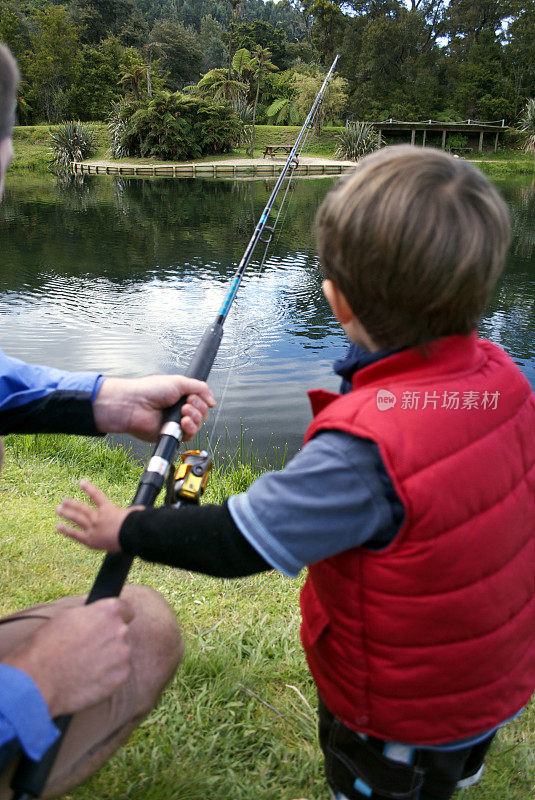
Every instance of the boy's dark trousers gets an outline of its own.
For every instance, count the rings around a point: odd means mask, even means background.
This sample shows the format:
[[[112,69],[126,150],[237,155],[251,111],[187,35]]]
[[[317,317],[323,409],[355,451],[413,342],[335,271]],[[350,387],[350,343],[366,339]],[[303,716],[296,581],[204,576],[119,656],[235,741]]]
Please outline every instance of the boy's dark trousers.
[[[448,800],[454,792],[459,781],[477,773],[483,763],[494,734],[476,745],[453,751],[439,751],[412,747],[410,764],[400,763],[384,756],[383,752],[388,743],[370,736],[365,737],[351,730],[334,717],[319,697],[319,739],[325,758],[325,766],[328,783],[335,794],[340,793],[350,800]]]

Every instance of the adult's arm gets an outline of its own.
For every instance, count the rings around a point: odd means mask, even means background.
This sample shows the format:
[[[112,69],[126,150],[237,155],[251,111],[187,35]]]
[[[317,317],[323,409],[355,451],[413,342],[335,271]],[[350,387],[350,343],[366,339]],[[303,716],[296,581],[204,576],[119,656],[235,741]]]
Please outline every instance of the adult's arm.
[[[162,410],[173,405],[185,394],[189,398],[183,409],[182,423],[186,439],[195,434],[215,402],[212,394],[205,383],[177,375],[158,375],[135,379],[105,378],[95,372],[69,372],[39,365],[29,364],[8,356],[0,350],[0,433],[70,433],[84,435],[101,435],[108,432],[124,432],[148,441],[155,441],[161,426]]]
[[[76,433],[90,435],[98,435],[102,433],[96,426],[93,414],[92,404],[98,393],[104,380],[97,372],[68,372],[40,365],[28,364],[18,359],[10,357],[0,350],[0,434],[11,433]]]
[[[54,742],[59,734],[58,730],[54,724],[47,706],[35,682],[23,671],[10,665],[0,663],[0,772],[4,769],[20,747],[28,757],[34,760],[39,760]]]

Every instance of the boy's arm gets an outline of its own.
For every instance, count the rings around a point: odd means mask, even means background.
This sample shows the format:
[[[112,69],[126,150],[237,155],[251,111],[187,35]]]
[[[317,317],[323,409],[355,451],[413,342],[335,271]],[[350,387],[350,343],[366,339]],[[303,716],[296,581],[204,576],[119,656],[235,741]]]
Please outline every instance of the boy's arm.
[[[199,572],[218,577],[240,577],[271,569],[271,567],[243,536],[229,514],[226,502],[222,505],[184,506],[179,509],[165,508],[118,508],[95,486],[87,481],[81,481],[80,486],[93,502],[95,507],[69,499],[63,501],[56,509],[57,514],[78,526],[73,528],[61,523],[57,526],[59,531],[93,549],[102,549],[111,552],[123,551],[150,561]]]
[[[95,508],[68,499],[57,509],[58,513],[77,525],[79,529],[58,525],[61,532],[93,548],[116,552],[122,549],[131,554],[153,561],[224,577],[234,577],[273,568],[293,577],[305,566],[354,547],[365,545],[377,549],[388,546],[403,523],[403,508],[383,467],[377,447],[374,443],[335,431],[316,436],[282,471],[264,474],[244,494],[232,496],[225,506],[182,507],[178,509],[118,509],[95,487],[85,482],[83,487],[95,504]]]
[[[132,512],[125,519],[120,529],[119,540],[121,550],[149,561],[168,565],[220,578],[237,578],[269,570],[273,568],[244,537],[232,519],[226,500],[223,505],[183,506],[179,510],[165,508],[147,509]]]

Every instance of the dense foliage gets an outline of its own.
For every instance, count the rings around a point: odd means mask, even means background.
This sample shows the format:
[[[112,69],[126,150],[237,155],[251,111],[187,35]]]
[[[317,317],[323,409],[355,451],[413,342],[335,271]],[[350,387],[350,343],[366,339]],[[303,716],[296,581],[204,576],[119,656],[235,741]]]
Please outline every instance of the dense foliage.
[[[228,104],[219,104],[179,93],[171,93],[163,91],[146,100],[127,102],[115,107],[113,118],[110,127],[114,138],[112,148],[115,155],[151,157],[167,160],[187,160],[209,154],[227,152],[239,139],[242,134],[242,124],[235,112]]]
[[[535,97],[535,0],[281,0],[62,0],[0,0],[0,40],[8,44],[20,62],[23,80],[20,90],[19,115],[21,122],[106,119],[113,103],[132,98],[138,101],[164,89],[175,91],[201,83],[199,93],[253,106],[256,122],[296,122],[302,120],[309,78],[323,72],[337,52],[341,54],[338,73],[345,80],[344,94],[331,112],[331,119],[379,120],[387,118],[451,120],[471,119],[502,120],[516,125],[529,98]],[[270,69],[235,69],[234,56],[242,51],[264,53]]]

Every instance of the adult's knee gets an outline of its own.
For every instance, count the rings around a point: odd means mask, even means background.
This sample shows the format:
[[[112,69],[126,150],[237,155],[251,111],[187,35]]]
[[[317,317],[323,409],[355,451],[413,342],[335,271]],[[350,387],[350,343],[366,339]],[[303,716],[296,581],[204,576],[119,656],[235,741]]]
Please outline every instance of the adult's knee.
[[[134,671],[138,695],[138,704],[137,713],[146,713],[154,706],[165,686],[171,679],[183,657],[184,646],[180,630],[175,615],[163,597],[151,588],[141,585],[133,586],[127,585],[120,596],[130,604],[134,612],[134,618],[130,624],[130,639],[132,650],[132,666]]]

